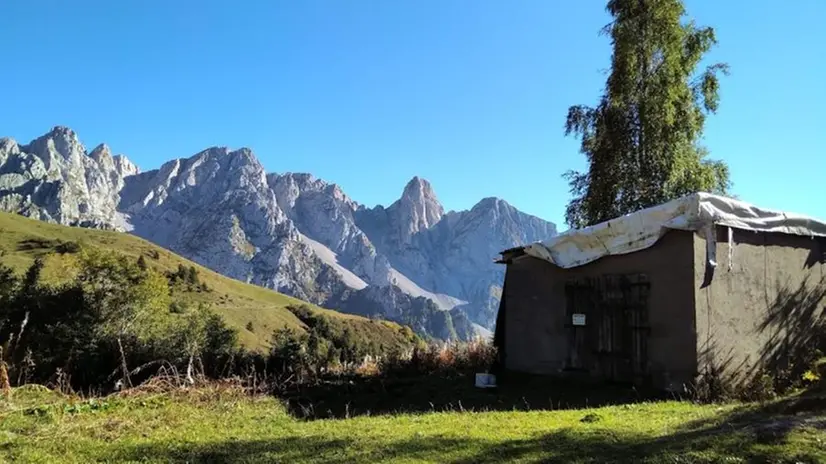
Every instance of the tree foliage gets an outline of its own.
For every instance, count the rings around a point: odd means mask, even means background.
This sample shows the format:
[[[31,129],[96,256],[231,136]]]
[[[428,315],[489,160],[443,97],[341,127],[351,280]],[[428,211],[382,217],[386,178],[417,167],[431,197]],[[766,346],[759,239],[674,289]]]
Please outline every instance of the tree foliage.
[[[119,377],[128,383],[135,374],[145,377],[148,373],[140,367],[162,362],[185,369],[191,380],[196,359],[201,372],[207,375],[217,375],[238,350],[237,333],[226,325],[221,317],[202,304],[193,309],[183,306],[176,312],[171,311],[170,297],[171,283],[167,277],[151,268],[142,268],[137,262],[120,255],[83,249],[79,256],[77,273],[72,280],[56,285],[44,282],[41,276],[45,261],[38,258],[20,279],[9,269],[0,264],[0,344],[3,348],[3,356],[9,363],[13,383],[49,382],[59,373],[68,377],[75,388],[110,387]]]
[[[701,191],[725,194],[730,187],[729,172],[725,162],[707,159],[707,150],[699,143],[707,114],[716,112],[719,104],[719,75],[728,73],[727,64],[712,64],[698,71],[702,58],[716,43],[715,30],[682,21],[685,11],[682,0],[608,0],[607,9],[614,20],[602,30],[611,37],[613,55],[605,92],[596,107],[577,105],[569,108],[565,128],[566,135],[574,134],[581,139],[581,152],[587,156],[588,172],[569,171],[565,174],[573,197],[566,209],[566,222],[573,227],[588,226],[691,193]]]
[[[201,282],[199,271],[193,266],[186,267],[182,264],[179,264],[176,272],[167,272],[166,275],[172,285],[181,285],[188,290],[193,291],[208,291],[208,287],[205,282]]]
[[[84,251],[81,258],[81,267],[77,280],[83,290],[86,302],[93,307],[94,311],[99,312],[105,323],[97,327],[103,334],[121,338],[130,336],[140,339],[147,339],[165,329],[169,323],[169,301],[168,281],[163,275],[151,269],[143,269],[137,264],[114,254],[106,254],[98,252]]]
[[[137,264],[140,269],[145,270],[149,267],[148,266],[145,259],[143,255],[140,255],[138,259]]]
[[[13,298],[17,291],[17,287],[19,283],[19,280],[12,270],[12,269],[5,266],[0,263],[0,321],[3,319],[2,314],[9,309]]]

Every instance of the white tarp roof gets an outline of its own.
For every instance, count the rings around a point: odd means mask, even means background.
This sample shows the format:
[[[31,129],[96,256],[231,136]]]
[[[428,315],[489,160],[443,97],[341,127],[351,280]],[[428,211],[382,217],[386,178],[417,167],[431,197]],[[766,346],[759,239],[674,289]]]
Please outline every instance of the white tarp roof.
[[[596,260],[604,256],[626,254],[642,250],[653,245],[670,229],[704,232],[709,241],[708,260],[716,266],[714,254],[716,247],[715,235],[710,233],[715,225],[750,231],[780,233],[807,236],[826,236],[826,222],[797,214],[766,210],[738,200],[706,193],[696,193],[672,201],[582,229],[572,229],[545,241],[531,244],[522,248],[526,254],[548,261],[562,268],[577,267]]]

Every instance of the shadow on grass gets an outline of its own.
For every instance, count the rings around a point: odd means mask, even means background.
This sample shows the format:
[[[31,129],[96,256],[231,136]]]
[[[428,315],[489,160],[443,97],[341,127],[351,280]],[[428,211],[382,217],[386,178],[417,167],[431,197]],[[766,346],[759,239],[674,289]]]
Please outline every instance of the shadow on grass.
[[[234,441],[203,444],[171,444],[163,443],[141,446],[119,451],[108,457],[116,461],[137,460],[198,463],[203,462],[239,463],[244,462],[291,462],[340,463],[379,462],[396,459],[461,464],[510,462],[517,461],[559,463],[718,462],[812,463],[823,462],[824,456],[810,450],[801,450],[793,446],[783,446],[783,441],[766,441],[755,429],[728,422],[711,426],[695,426],[664,437],[653,438],[628,434],[595,426],[560,430],[534,438],[500,441],[437,436],[376,442],[367,440],[329,439],[319,436],[277,438],[272,440]]]
[[[278,395],[293,416],[302,419],[346,418],[363,415],[378,415],[443,411],[493,411],[570,409],[632,403],[647,400],[675,399],[667,394],[617,385],[609,386],[557,380],[549,377],[510,373],[500,379],[500,387],[490,389],[481,389],[474,386],[474,377],[469,375],[423,376],[418,375],[381,377],[352,377],[329,380],[313,386],[306,386]]]
[[[793,430],[805,427],[826,431],[826,397],[821,389],[806,391],[798,395],[760,405],[748,405],[732,410],[724,416],[708,420],[690,422],[684,426],[684,430],[703,431],[714,433],[722,433],[727,429],[751,433],[756,441],[763,444],[774,445],[784,443]]]

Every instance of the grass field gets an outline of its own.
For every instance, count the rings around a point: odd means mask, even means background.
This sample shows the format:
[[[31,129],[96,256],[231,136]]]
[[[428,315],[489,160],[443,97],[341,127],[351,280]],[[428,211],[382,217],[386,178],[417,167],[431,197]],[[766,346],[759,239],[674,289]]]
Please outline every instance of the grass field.
[[[214,387],[172,392],[134,391],[102,399],[86,400],[61,395],[34,385],[16,389],[10,400],[0,400],[0,462],[311,462],[315,463],[418,462],[460,463],[531,462],[598,463],[607,462],[826,462],[826,433],[821,429],[825,420],[812,412],[793,412],[789,399],[767,405],[699,405],[675,401],[559,411],[440,412],[372,416],[364,415],[346,419],[301,420],[292,416],[274,397],[250,397],[235,389]]]
[[[0,212],[0,262],[20,272],[24,271],[37,256],[52,253],[61,243],[74,242],[82,246],[117,252],[134,259],[142,255],[150,265],[162,271],[174,271],[180,264],[197,267],[201,278],[210,288],[210,292],[190,292],[174,295],[174,298],[192,303],[205,302],[224,317],[228,324],[238,329],[240,342],[250,348],[266,348],[273,331],[285,326],[302,330],[303,324],[285,307],[291,304],[300,304],[304,302],[265,288],[230,279],[135,236],[125,233],[61,226],[26,218],[18,215]],[[362,317],[344,314],[310,305],[317,310],[333,316],[347,319],[352,329],[380,342],[396,339],[400,325],[387,322],[378,323]],[[47,259],[44,274],[47,279],[58,281],[70,272],[73,256],[69,254],[51,254]],[[249,323],[253,331],[246,329]]]

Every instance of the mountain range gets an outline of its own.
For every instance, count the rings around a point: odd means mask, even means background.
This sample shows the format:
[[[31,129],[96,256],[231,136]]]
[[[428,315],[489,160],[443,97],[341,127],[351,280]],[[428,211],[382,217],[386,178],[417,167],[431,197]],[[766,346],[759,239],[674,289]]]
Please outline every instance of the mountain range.
[[[120,230],[135,234],[227,276],[272,289],[323,306],[345,312],[387,319],[407,324],[422,335],[443,339],[466,339],[492,330],[500,296],[504,270],[492,261],[500,250],[556,235],[555,224],[524,213],[498,198],[484,198],[468,211],[445,211],[428,181],[415,176],[404,188],[400,198],[389,206],[366,207],[347,196],[338,185],[301,173],[268,173],[249,148],[212,147],[190,157],[170,160],[157,169],[143,172],[123,155],[116,155],[103,143],[88,152],[73,130],[59,126],[23,146],[9,138],[0,138],[0,209],[63,225]]]

